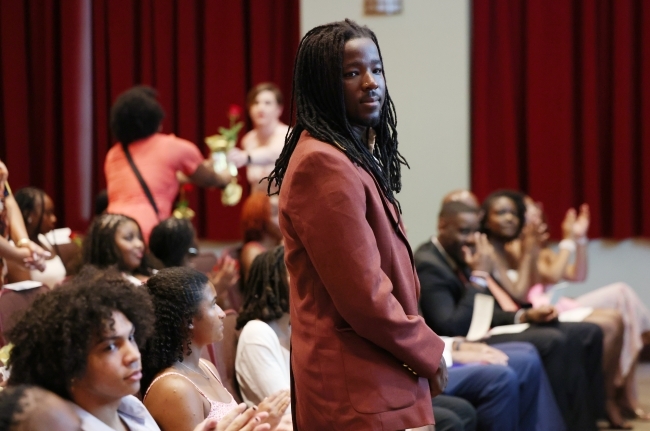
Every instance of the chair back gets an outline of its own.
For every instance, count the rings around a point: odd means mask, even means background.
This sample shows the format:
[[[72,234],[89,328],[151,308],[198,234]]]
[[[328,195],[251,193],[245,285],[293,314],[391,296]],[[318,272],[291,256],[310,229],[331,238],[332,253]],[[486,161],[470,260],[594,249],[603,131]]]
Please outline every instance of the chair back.
[[[43,285],[38,287],[19,291],[15,291],[10,289],[4,288],[0,291],[0,333],[2,336],[1,344],[5,345],[5,339],[4,334],[11,330],[23,312],[27,310],[37,297],[42,294],[51,291],[48,287]]]

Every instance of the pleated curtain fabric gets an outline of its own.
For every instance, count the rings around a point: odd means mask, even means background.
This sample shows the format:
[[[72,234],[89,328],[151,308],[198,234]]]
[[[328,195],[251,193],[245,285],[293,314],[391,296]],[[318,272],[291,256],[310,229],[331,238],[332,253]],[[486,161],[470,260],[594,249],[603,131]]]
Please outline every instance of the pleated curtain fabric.
[[[218,132],[218,127],[228,125],[227,112],[231,103],[244,107],[247,90],[261,81],[276,82],[289,100],[294,57],[299,41],[299,0],[74,0],[56,1],[0,0],[0,156],[10,168],[10,182],[14,190],[30,184],[44,189],[55,199],[60,224],[84,231],[90,221],[93,196],[105,187],[103,167],[105,155],[113,143],[108,122],[110,107],[116,96],[133,85],[146,84],[157,88],[166,114],[162,130],[195,142],[207,157],[208,151],[203,142],[204,137]],[[195,222],[200,236],[218,240],[240,239],[239,216],[241,205],[227,208],[220,204],[220,192],[215,190],[196,190],[187,195],[197,214]],[[239,183],[247,184],[242,171]],[[288,105],[282,120],[288,121]]]
[[[543,203],[554,238],[561,237],[560,225],[567,208],[586,202],[592,209],[591,237],[619,238],[650,236],[650,87],[650,2],[641,0],[472,0],[471,92],[471,186],[481,199],[497,188],[521,189]]]

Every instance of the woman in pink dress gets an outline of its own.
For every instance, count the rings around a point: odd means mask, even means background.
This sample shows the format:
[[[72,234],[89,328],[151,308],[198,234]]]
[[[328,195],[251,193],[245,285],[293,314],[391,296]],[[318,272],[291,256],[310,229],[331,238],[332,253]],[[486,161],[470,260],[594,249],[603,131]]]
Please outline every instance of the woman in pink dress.
[[[108,202],[107,213],[128,215],[136,220],[141,227],[144,240],[148,242],[149,235],[154,226],[171,215],[173,203],[179,188],[177,172],[181,172],[194,184],[204,187],[225,187],[230,181],[230,174],[226,171],[217,173],[213,170],[211,160],[205,160],[196,145],[173,135],[160,133],[164,112],[161,106],[156,99],[157,95],[156,91],[149,87],[140,86],[129,89],[118,97],[111,110],[111,130],[118,143],[111,148],[107,154],[104,166],[107,184]]]
[[[193,269],[185,267],[164,268],[148,280],[147,287],[153,301],[156,320],[154,335],[148,342],[143,353],[143,382],[144,404],[163,431],[190,431],[205,418],[221,419],[238,405],[223,385],[216,369],[210,362],[201,359],[201,352],[207,345],[221,340],[223,336],[223,319],[226,315],[216,303],[216,291],[206,276]],[[288,391],[280,391],[258,405],[260,411],[270,413],[265,421],[272,430],[276,428],[290,402]]]
[[[639,408],[635,374],[640,352],[646,344],[650,344],[650,312],[632,288],[625,283],[617,282],[596,289],[572,299],[564,298],[559,299],[569,309],[580,306],[601,309],[617,310],[622,318],[624,327],[622,349],[619,362],[617,384],[617,401],[624,413],[639,419],[650,420],[650,414]],[[590,220],[589,205],[583,204],[578,211],[569,208],[562,224],[563,238],[556,253],[549,246],[540,250],[538,265],[541,283],[533,287],[528,295],[531,302],[548,301],[548,294],[544,292],[544,286],[555,284],[562,281],[579,282],[586,280],[588,269],[588,240],[587,236]],[[535,202],[527,196],[526,201],[526,219],[542,219],[541,204]]]

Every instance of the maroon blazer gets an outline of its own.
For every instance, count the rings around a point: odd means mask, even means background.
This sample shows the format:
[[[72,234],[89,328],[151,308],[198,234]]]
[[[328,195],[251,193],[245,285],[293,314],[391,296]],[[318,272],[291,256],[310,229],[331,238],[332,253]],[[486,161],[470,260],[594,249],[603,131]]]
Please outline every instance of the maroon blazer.
[[[291,158],[280,192],[280,226],[285,239],[285,258],[290,276],[292,341],[291,365],[293,380],[292,406],[297,430],[400,430],[434,423],[429,384],[434,377],[445,345],[418,314],[419,284],[410,247],[394,206],[386,198],[371,175],[351,162],[341,150],[303,134]]]

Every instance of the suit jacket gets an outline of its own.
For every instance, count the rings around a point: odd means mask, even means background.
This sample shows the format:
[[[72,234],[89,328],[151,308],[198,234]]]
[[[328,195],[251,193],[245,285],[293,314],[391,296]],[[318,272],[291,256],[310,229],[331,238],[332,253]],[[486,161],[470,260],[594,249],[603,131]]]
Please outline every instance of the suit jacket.
[[[474,296],[478,293],[490,294],[489,290],[480,288],[472,283],[464,283],[431,240],[419,246],[415,254],[416,267],[422,290],[420,301],[420,308],[426,322],[436,333],[446,336],[465,336],[469,329],[472,317],[474,304]],[[495,300],[494,310],[491,327],[510,324],[514,323],[515,312],[503,311]],[[460,269],[468,281],[470,276],[469,268],[465,267]]]
[[[351,162],[343,152],[304,133],[291,158],[280,192],[280,226],[285,239],[285,258],[290,278],[292,338],[292,405],[296,428],[300,430],[400,430],[434,423],[429,385],[437,370],[445,345],[418,314],[419,285],[410,248],[394,207],[381,192],[372,176]]]

